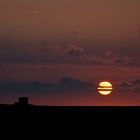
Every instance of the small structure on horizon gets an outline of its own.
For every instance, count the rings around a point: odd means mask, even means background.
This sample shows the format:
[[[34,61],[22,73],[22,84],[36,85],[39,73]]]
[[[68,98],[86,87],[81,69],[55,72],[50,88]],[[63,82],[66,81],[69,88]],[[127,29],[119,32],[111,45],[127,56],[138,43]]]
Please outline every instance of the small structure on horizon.
[[[30,105],[29,104],[28,101],[28,97],[19,97],[18,102],[15,103],[15,105],[26,106]]]

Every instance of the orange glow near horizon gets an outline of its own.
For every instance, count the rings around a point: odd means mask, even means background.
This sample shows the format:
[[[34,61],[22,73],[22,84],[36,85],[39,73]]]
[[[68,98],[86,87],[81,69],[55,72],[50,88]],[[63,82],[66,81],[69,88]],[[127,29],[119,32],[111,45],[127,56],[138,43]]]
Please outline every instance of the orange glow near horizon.
[[[110,82],[104,81],[105,82],[100,82],[98,88],[98,92],[102,95],[108,95],[112,93],[112,88],[113,90],[112,84]]]

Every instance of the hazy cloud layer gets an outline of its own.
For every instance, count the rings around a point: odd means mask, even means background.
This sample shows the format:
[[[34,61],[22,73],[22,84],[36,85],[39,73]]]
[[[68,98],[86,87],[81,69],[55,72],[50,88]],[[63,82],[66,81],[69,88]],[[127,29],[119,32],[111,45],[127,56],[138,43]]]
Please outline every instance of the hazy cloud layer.
[[[136,63],[138,64],[138,59],[134,61],[129,55],[123,55],[111,49],[102,50],[98,50],[95,44],[95,48],[94,45],[92,50],[90,47],[83,45],[79,43],[59,43],[61,42],[54,43],[50,43],[46,41],[42,41],[39,43],[25,43],[11,42],[6,43],[6,41],[0,41],[0,63],[3,64],[28,63],[32,64],[50,63],[54,63],[58,64],[62,63],[73,64],[90,64],[97,65],[95,64],[116,65],[124,65]]]
[[[55,83],[47,83],[49,84],[42,83],[38,81],[26,82],[15,82],[1,81],[0,84],[0,92],[12,92],[10,93],[17,92],[24,92],[22,93],[26,92],[30,93],[43,92],[47,93],[58,92],[62,92],[66,91],[64,92],[75,91],[86,91],[90,90],[94,88],[94,85],[91,83],[75,79],[70,77],[65,76],[61,78],[59,82]]]
[[[139,79],[135,79],[137,80],[125,81],[121,82],[118,87],[118,90],[125,90],[129,91],[140,92],[140,80]]]

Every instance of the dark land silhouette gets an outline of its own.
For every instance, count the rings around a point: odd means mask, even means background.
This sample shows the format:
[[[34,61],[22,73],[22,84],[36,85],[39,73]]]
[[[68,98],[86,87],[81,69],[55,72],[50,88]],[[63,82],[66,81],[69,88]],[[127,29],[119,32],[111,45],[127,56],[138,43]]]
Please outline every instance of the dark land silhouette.
[[[79,114],[93,115],[95,116],[100,114],[105,116],[110,114],[115,116],[116,115],[121,114],[119,115],[128,114],[133,115],[131,114],[136,113],[140,114],[140,106],[41,106],[30,104],[28,100],[28,97],[19,97],[19,100],[13,104],[0,104],[0,113],[6,112],[7,113],[23,113],[27,112],[34,113],[45,113],[49,114],[52,113],[56,113],[60,114],[62,113],[73,114],[71,113],[77,114],[81,113]]]

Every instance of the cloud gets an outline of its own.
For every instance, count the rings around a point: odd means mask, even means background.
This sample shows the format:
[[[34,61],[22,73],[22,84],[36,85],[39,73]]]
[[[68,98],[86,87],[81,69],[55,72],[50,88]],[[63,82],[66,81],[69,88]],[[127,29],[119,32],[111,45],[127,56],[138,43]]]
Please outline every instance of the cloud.
[[[102,58],[95,56],[89,55],[85,55],[81,57],[81,61],[85,63],[86,64],[102,64],[103,60],[102,62]]]
[[[51,63],[60,64],[84,64],[103,65],[101,64],[108,65],[124,65],[133,62],[129,57],[125,56],[121,56],[121,57],[116,54],[110,49],[104,52],[100,52],[100,53],[95,49],[96,50],[89,48],[90,47],[85,48],[85,44],[81,45],[83,43],[77,43],[57,42],[53,43],[48,41],[41,41],[37,43],[11,43],[12,44],[0,41],[1,48],[0,55],[0,64],[9,64],[22,63],[35,64],[46,64]]]
[[[125,81],[125,82],[120,83],[119,87],[122,88],[128,88],[132,87],[132,83],[130,82]]]
[[[44,93],[49,92],[47,93],[51,92],[55,92],[72,91],[83,91],[87,90],[86,91],[94,87],[95,86],[91,83],[75,79],[71,77],[65,76],[61,78],[59,82],[55,83],[47,83],[49,84],[42,83],[38,81],[26,82],[7,82],[1,81],[0,84],[0,92],[11,92],[9,93],[16,92],[24,92],[22,93],[26,92],[31,93],[42,92],[46,92]]]
[[[123,64],[124,62],[122,59],[118,58],[115,60],[116,64]]]
[[[135,79],[137,80],[131,81],[133,88],[134,86],[134,91],[138,93],[140,93],[140,80],[139,79]]]
[[[119,90],[124,90],[136,92],[140,92],[140,80],[133,80],[129,81],[124,81],[120,83],[119,82],[118,89]]]
[[[136,79],[137,80],[131,81],[131,82],[133,86],[135,86],[139,85],[140,87],[140,80]]]
[[[114,53],[113,51],[109,50],[106,52],[105,53],[103,58],[103,62],[106,63],[110,64],[109,63],[111,64],[120,65],[130,64],[129,63],[133,61],[127,56],[120,56]]]
[[[86,52],[84,48],[78,47],[75,45],[71,45],[68,49],[68,55],[73,56],[74,56],[73,59],[73,61],[86,64],[101,65],[123,65],[128,64],[132,61],[131,60],[129,57],[125,56],[119,57],[121,56],[116,55],[113,51],[109,50],[106,51],[106,52],[99,56],[100,55],[94,55],[90,54],[87,52]],[[78,57],[75,57],[76,56]]]
[[[81,56],[85,55],[85,49],[81,48],[83,47],[78,47],[78,46],[74,44],[70,44],[67,50],[67,53],[72,56]]]
[[[87,54],[84,55],[79,57],[80,62],[79,60],[79,62],[86,64],[90,64],[93,65],[91,64],[96,65],[96,64],[99,65],[105,65],[107,66],[112,65],[110,66],[115,65],[122,65],[127,64],[127,60],[126,62],[125,58],[113,57],[106,57],[102,56],[88,55],[89,54],[85,55]]]
[[[140,80],[132,80],[130,81],[124,81],[119,84],[119,86],[125,88],[129,88],[133,87],[140,86]]]
[[[112,57],[113,56],[114,58],[114,54],[111,50],[107,50],[109,51],[105,52],[104,56],[108,57]]]
[[[60,83],[62,85],[68,87],[66,86],[73,88],[84,89],[88,89],[88,88],[93,86],[94,85],[88,82],[83,81],[75,79],[71,77],[70,77],[65,76],[61,78]]]

